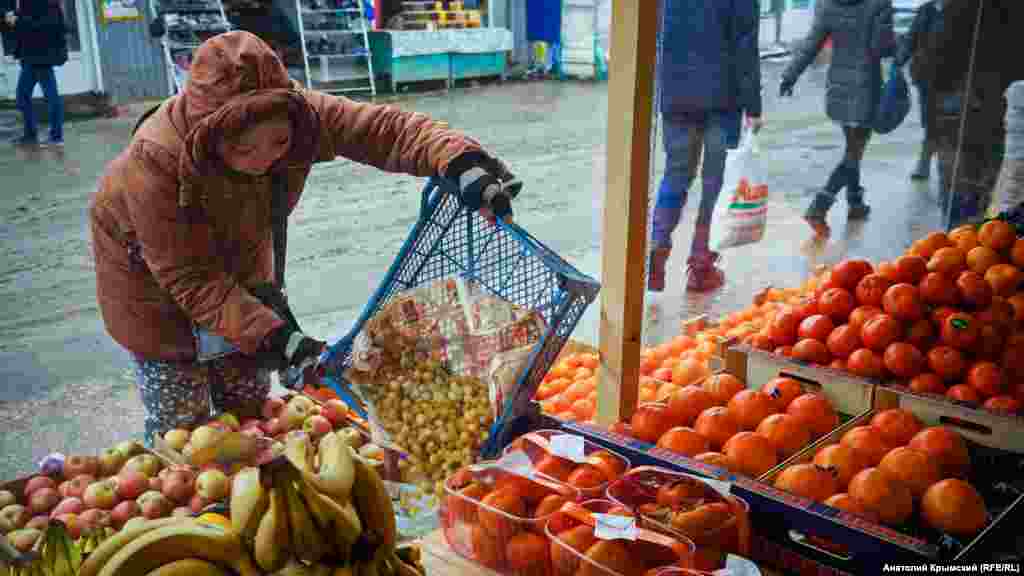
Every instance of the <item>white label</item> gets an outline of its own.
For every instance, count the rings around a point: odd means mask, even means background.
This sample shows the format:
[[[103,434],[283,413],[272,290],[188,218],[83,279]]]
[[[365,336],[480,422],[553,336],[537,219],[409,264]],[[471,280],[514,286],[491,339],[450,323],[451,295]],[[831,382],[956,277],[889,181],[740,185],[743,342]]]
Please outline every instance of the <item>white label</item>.
[[[532,462],[526,453],[520,450],[516,450],[505,455],[494,463],[495,466],[511,473],[530,478],[534,476],[534,470]]]
[[[565,434],[551,436],[548,441],[550,453],[554,455],[571,461],[578,464],[586,463],[585,450],[585,444],[582,436]]]
[[[635,518],[630,517],[595,513],[591,516],[595,519],[595,525],[594,534],[597,539],[608,540],[622,539],[634,541],[637,539],[637,530],[635,522]]]
[[[732,554],[728,554],[726,560],[726,568],[717,570],[713,574],[716,576],[761,576],[762,574],[756,564],[749,560]]]

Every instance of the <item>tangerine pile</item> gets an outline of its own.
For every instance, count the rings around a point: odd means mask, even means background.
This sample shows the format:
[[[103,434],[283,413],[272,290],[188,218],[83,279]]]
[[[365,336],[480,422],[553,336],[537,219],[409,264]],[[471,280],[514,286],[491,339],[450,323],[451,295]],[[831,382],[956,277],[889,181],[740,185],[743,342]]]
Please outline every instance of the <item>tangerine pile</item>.
[[[876,413],[869,424],[853,427],[842,436],[839,442],[821,447],[810,462],[795,464],[786,468],[776,477],[774,485],[778,488],[883,524],[898,526],[906,524],[916,509],[925,524],[938,531],[956,536],[969,537],[981,531],[988,522],[988,512],[982,497],[972,485],[965,481],[970,469],[970,459],[967,447],[960,435],[945,427],[926,427],[911,413],[899,408]]]
[[[711,375],[699,383],[681,387],[667,398],[666,402],[641,404],[634,413],[629,424],[621,423],[612,426],[612,431],[655,444],[660,448],[744,475],[759,477],[815,439],[828,433],[839,425],[839,418],[829,400],[820,394],[806,393],[798,380],[777,377],[760,390],[747,389],[741,380],[727,373]]]

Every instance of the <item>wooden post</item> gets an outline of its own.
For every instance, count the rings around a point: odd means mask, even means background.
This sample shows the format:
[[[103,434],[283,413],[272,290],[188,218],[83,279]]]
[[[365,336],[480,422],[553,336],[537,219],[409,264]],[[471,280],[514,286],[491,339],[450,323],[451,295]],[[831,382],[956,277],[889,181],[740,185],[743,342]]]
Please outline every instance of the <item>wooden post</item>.
[[[600,342],[601,366],[599,383],[597,421],[605,425],[630,417],[637,403],[645,284],[645,271],[652,115],[659,1],[653,0],[613,0],[608,97],[607,186],[604,208]]]

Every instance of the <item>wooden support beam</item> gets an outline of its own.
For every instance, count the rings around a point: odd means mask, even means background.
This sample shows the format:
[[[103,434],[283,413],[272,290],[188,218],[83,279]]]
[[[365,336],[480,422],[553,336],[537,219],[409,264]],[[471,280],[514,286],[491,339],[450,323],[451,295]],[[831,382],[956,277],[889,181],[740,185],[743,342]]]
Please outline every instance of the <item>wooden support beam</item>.
[[[600,340],[601,366],[598,393],[597,421],[604,425],[630,417],[637,403],[645,284],[645,269],[652,119],[659,1],[613,0],[608,97],[607,181],[602,242],[602,279]]]

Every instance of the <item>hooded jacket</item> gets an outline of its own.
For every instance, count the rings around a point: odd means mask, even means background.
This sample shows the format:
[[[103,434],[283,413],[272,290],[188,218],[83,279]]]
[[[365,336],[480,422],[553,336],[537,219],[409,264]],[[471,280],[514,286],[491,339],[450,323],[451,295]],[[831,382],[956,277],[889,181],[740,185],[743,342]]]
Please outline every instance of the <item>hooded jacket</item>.
[[[893,29],[893,9],[891,0],[822,0],[815,13],[811,30],[795,52],[794,57],[782,75],[785,82],[794,83],[816,56],[829,37],[833,39],[832,61],[828,69],[826,93],[826,115],[840,124],[866,126],[873,121],[881,93],[881,58],[892,56],[896,47]]]
[[[52,0],[22,0],[16,12],[17,19],[14,29],[14,46],[13,55],[25,65],[36,66],[60,66],[66,63],[68,59],[67,31],[62,9],[60,3]]]
[[[402,112],[394,107],[360,103],[323,93],[297,89],[280,60],[266,43],[248,32],[229,32],[210,39],[196,50],[187,86],[141,125],[126,149],[107,166],[89,208],[99,304],[108,333],[137,357],[176,362],[195,361],[193,323],[225,338],[249,356],[257,354],[269,334],[285,322],[249,292],[246,287],[274,280],[271,217],[271,177],[243,175],[219,169],[219,161],[211,156],[224,124],[245,117],[235,110],[264,98],[284,101],[312,124],[308,138],[294,138],[286,168],[289,214],[298,201],[313,163],[343,157],[388,171],[421,176],[444,174],[450,162],[464,152],[480,150],[478,143],[417,113]]]

